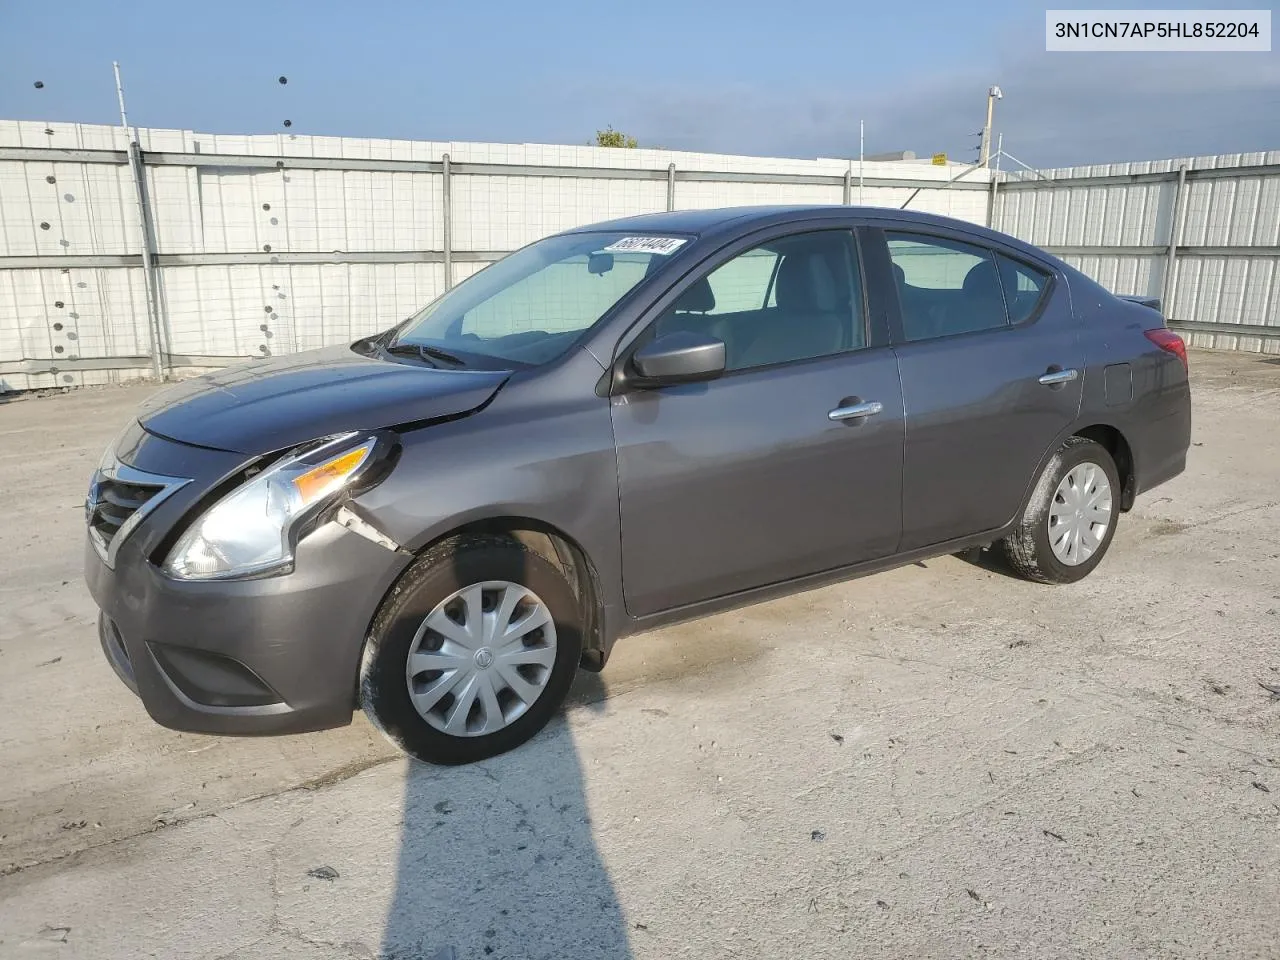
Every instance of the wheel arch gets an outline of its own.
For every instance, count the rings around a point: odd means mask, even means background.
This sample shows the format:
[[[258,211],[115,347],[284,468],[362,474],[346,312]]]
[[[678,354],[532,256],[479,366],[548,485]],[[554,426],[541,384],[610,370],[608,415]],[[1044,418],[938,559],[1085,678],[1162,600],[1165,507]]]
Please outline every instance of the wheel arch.
[[[583,648],[582,667],[595,672],[601,670],[609,652],[602,615],[602,594],[599,574],[589,555],[577,540],[555,525],[531,517],[516,515],[502,515],[468,520],[415,547],[414,557],[421,557],[445,540],[471,535],[485,535],[511,538],[562,571],[578,602],[583,624]],[[380,610],[385,597],[377,605]]]
[[[1025,509],[1041,475],[1052,458],[1069,437],[1078,436],[1098,443],[1108,450],[1116,464],[1121,483],[1120,510],[1125,513],[1132,508],[1136,495],[1136,466],[1132,446],[1124,431],[1114,422],[1095,419],[1085,419],[1072,424],[1056,436],[1044,452],[1032,475],[1028,477],[1025,489],[1017,513],[1006,525],[1006,529],[1015,524]]]
[[[1113,424],[1099,422],[1075,429],[1072,434],[1097,443],[1106,449],[1115,463],[1121,482],[1120,510],[1128,512],[1133,507],[1136,495],[1136,474],[1132,446],[1122,431]]]

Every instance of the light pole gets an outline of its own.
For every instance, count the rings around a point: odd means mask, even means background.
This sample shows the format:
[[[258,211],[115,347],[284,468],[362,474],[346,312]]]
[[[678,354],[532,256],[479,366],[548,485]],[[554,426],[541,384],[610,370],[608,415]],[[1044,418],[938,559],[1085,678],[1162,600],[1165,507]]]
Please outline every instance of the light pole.
[[[995,101],[1004,98],[1000,86],[993,85],[988,92],[986,120],[982,133],[981,147],[979,163],[986,166],[989,162],[994,110]]]

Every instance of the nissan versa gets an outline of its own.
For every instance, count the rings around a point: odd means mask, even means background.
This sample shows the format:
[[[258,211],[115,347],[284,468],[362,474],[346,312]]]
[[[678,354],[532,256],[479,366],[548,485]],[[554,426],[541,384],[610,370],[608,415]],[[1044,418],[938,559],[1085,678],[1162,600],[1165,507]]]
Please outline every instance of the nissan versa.
[[[104,456],[87,496],[87,583],[101,611],[99,634],[108,661],[161,725],[214,734],[287,734],[347,724],[358,707],[407,752],[428,762],[459,763],[494,755],[528,740],[557,711],[577,668],[602,669],[617,638],[663,624],[928,557],[992,545],[1021,576],[1047,583],[1077,582],[1097,567],[1133,498],[1183,471],[1191,426],[1185,347],[1153,303],[1117,298],[1067,264],[1018,240],[964,222],[892,210],[821,207],[732,209],[648,215],[577,229],[538,241],[487,267],[394,328],[354,343],[262,361],[179,384],[145,405]]]

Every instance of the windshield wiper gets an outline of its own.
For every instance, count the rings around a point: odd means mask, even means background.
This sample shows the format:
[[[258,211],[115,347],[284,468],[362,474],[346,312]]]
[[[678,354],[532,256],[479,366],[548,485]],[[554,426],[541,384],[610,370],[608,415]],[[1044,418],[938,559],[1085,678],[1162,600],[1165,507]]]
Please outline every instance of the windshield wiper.
[[[465,366],[467,361],[447,351],[424,344],[406,341],[393,343],[384,348],[386,352],[395,355],[402,355],[417,356],[429,362],[439,360],[454,366]]]

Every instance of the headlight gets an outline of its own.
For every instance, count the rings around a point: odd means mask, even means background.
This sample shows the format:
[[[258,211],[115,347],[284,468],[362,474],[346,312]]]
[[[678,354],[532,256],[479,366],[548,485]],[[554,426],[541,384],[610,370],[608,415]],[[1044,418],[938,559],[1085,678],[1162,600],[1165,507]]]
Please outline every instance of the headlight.
[[[293,561],[293,533],[301,519],[311,516],[361,475],[373,457],[378,440],[370,436],[352,445],[356,434],[346,434],[289,454],[221,499],[196,520],[172,548],[163,566],[166,573],[178,579],[221,579],[260,575],[288,566]]]

